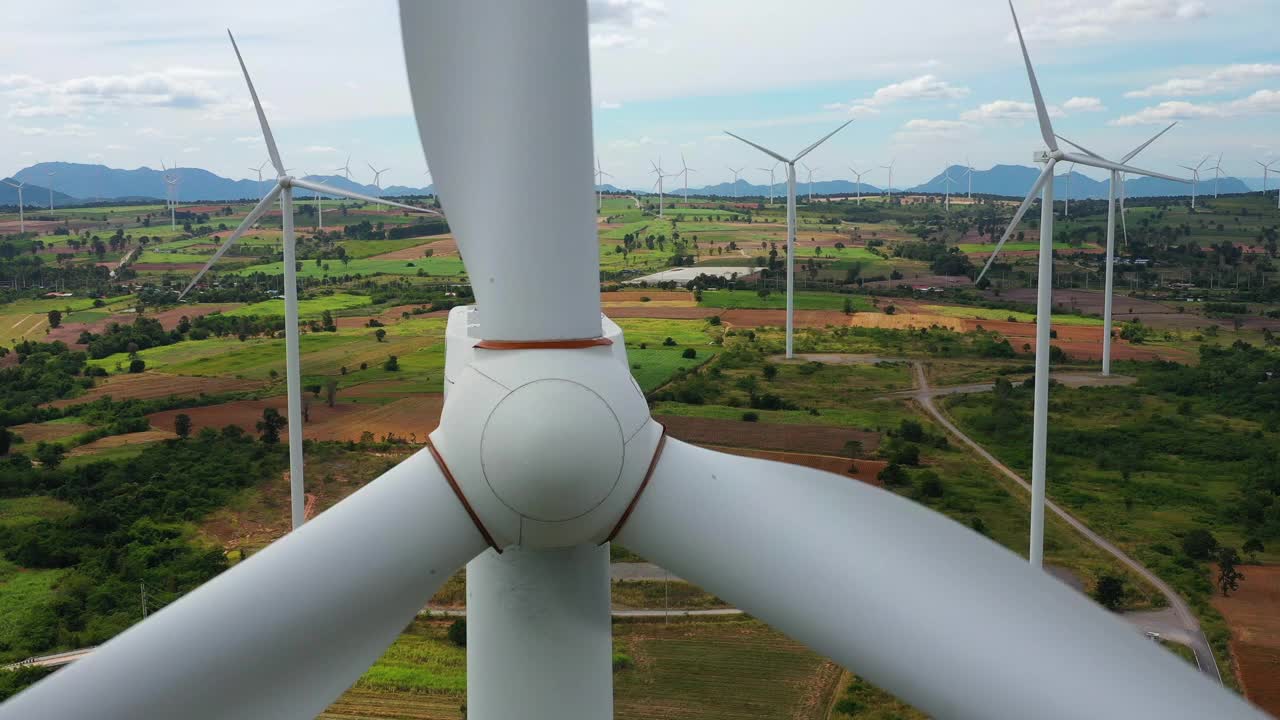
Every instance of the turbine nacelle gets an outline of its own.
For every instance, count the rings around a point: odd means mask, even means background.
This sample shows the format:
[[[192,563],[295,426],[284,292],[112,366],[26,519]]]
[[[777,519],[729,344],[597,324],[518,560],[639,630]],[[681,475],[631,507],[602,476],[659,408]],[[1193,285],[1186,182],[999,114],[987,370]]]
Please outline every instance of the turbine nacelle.
[[[479,311],[474,305],[451,310],[446,332],[445,403],[439,427],[430,437],[490,544],[498,550],[514,543],[530,549],[565,547],[607,541],[640,490],[664,431],[651,419],[643,393],[629,372],[622,329],[602,316],[603,338],[579,343],[493,343],[477,338]]]

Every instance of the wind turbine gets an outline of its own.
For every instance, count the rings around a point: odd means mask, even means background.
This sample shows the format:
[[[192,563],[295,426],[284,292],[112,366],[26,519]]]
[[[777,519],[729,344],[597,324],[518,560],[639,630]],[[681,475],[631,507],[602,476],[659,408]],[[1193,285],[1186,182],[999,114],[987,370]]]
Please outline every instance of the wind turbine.
[[[813,190],[813,173],[820,168],[811,168],[804,163],[800,163],[807,173],[808,195],[807,203],[812,204]]]
[[[945,192],[944,203],[945,212],[949,213],[950,205],[950,193],[951,185],[957,182],[949,175],[950,165],[948,164],[944,170],[944,175],[943,179]]]
[[[967,155],[966,158],[966,170],[965,175],[968,179],[968,184],[967,197],[970,201],[972,198],[972,188],[973,168]]]
[[[172,174],[166,164],[162,160],[162,179],[166,186],[166,205],[170,211],[171,217],[171,230],[176,230],[175,190],[177,181],[176,176]]]
[[[269,161],[264,161],[260,166],[256,167],[252,167],[248,168],[251,172],[256,172],[258,177],[259,190],[260,190],[263,182],[262,172],[265,167],[269,164]]]
[[[380,180],[381,174],[389,170],[390,168],[377,169],[372,163],[368,163],[369,168],[374,172],[374,179],[373,183],[379,192],[379,197],[381,194],[381,189]],[[378,200],[376,205],[376,209],[380,210],[382,201]]]
[[[189,283],[179,296],[180,301],[211,268],[271,207],[278,199],[281,207],[285,312],[287,415],[289,442],[292,527],[296,529],[303,524],[305,499],[304,488],[302,397],[300,365],[297,268],[293,202],[296,188],[369,202],[377,202],[376,198],[291,176],[284,165],[255,88],[233,36],[227,31],[257,114],[272,165],[277,172],[276,182]],[[415,212],[438,214],[431,210],[391,202],[387,204]]]
[[[17,190],[20,227],[20,234],[25,234],[24,206],[23,195],[23,188],[26,182],[19,182],[15,183],[5,179],[3,182]]]
[[[887,187],[888,201],[891,202],[892,198],[892,178],[893,168],[896,162],[896,158],[889,163],[891,164],[884,166],[880,166],[881,169],[888,169],[888,182]]]
[[[684,189],[684,199],[687,203],[688,197],[688,173],[698,171],[695,169],[687,167],[683,153],[681,153],[682,167],[681,175],[683,175]]]
[[[772,207],[774,194],[774,185],[775,171],[779,163],[775,162],[773,166],[769,168],[756,168],[762,172],[768,172],[770,177],[769,190],[769,206]]]
[[[735,200],[739,197],[738,179],[740,174],[744,168],[735,169],[727,165],[727,169],[732,173],[734,177],[732,186]]]
[[[872,170],[868,170],[860,172],[851,166],[848,169],[856,176],[856,199],[859,206],[861,202],[861,192],[862,178],[865,174],[869,174]]]
[[[600,164],[599,156],[597,154],[596,161],[595,181],[597,194],[597,214],[602,210],[602,187],[604,177],[613,177],[612,175],[602,170]]]
[[[351,155],[349,154],[343,166],[333,169],[333,172],[341,172],[346,180],[350,181],[351,177],[351,171],[349,163],[350,163]]]
[[[1280,160],[1273,160],[1265,164],[1260,161],[1254,161],[1264,169],[1264,187],[1263,192],[1264,198],[1267,191],[1268,184],[1268,178],[1269,172],[1276,163],[1280,161]],[[1278,207],[1280,207],[1280,192],[1278,192]]]
[[[1115,226],[1117,191],[1121,201],[1121,221],[1127,243],[1127,226],[1125,226],[1123,202],[1124,194],[1124,180],[1121,172],[1111,168],[1109,188],[1108,207],[1104,306],[1104,322],[1102,376],[1111,376],[1111,349],[1112,345],[1114,268],[1115,258]],[[1156,140],[1175,126],[1176,122],[1171,124],[1124,156],[1117,164],[1125,165]],[[1058,134],[1056,137],[1094,158],[1102,157]]]
[[[675,177],[675,174],[665,174],[661,166],[661,155],[656,164],[651,161],[653,168],[651,172],[657,175],[657,179],[654,186],[658,190],[659,196],[659,218],[664,217],[663,211],[664,201],[664,179],[667,177]]]
[[[1210,157],[1206,155],[1197,166],[1180,165],[1179,166],[1192,172],[1192,202],[1191,207],[1193,211],[1196,207],[1197,189],[1200,179],[1199,172],[1201,168]]]
[[[317,215],[316,230],[319,231],[323,229],[323,215],[322,194],[316,189],[313,197],[315,201],[317,209]],[[311,176],[304,170],[302,170],[303,177],[306,178]]]
[[[785,342],[786,357],[790,359],[794,357],[793,348],[794,294],[794,271],[796,228],[797,224],[796,211],[796,163],[817,147],[851,123],[850,119],[794,156],[789,158],[728,131],[727,134],[763,152],[787,167],[787,264]]]
[[[1037,293],[1034,393],[1030,562],[1033,567],[1041,568],[1043,559],[1044,515],[1046,472],[1049,375],[1053,274],[1054,170],[1059,162],[1076,163],[1090,167],[1162,178],[1180,183],[1180,179],[1108,161],[1096,156],[1068,153],[1060,150],[1011,0],[1010,6],[1036,108],[1041,134],[1048,149],[1036,155],[1046,165],[1015,214],[1010,224],[978,277],[979,282],[993,264],[1001,248],[1016,228],[1038,194],[1042,193]]]
[[[467,713],[476,719],[601,720],[613,715],[607,542],[615,540],[689,579],[934,717],[1003,718],[1197,717],[1218,720],[1260,720],[1264,715],[1144,638],[1115,616],[966,527],[893,493],[812,469],[722,454],[665,437],[630,375],[622,331],[600,313],[598,244],[589,200],[591,143],[587,3],[484,2],[402,3],[401,24],[420,136],[448,203],[450,222],[475,283],[477,305],[452,309],[446,331],[446,397],[440,426],[424,449],[306,524],[1,706],[0,720],[73,717],[310,718],[320,714],[377,659],[445,579],[467,561]]]
[[[1064,218],[1069,218],[1069,207],[1070,185],[1071,177],[1074,172],[1076,165],[1074,162],[1069,165],[1068,170],[1065,176],[1064,189]]]
[[[1214,178],[1214,196],[1216,200],[1219,195],[1219,181],[1222,174],[1222,169],[1219,165],[1224,154],[1220,153],[1219,157],[1212,168],[1208,168],[1214,170],[1215,175]]]
[[[54,187],[54,183],[53,179],[57,172],[51,170],[46,173],[49,179],[48,185],[49,197],[49,208],[51,212],[54,208],[54,201],[53,197]]]

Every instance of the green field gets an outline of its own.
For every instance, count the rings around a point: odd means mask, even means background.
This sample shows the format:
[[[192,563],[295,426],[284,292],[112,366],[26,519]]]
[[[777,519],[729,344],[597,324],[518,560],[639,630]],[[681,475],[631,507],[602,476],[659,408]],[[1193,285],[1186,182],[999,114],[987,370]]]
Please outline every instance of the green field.
[[[926,305],[921,308],[929,312],[950,317],[967,318],[1000,321],[1012,320],[1017,322],[1034,323],[1037,317],[1033,314],[1024,312],[965,306],[939,305]],[[1052,323],[1057,325],[1088,326],[1102,327],[1105,322],[1099,318],[1062,313],[1052,315]]]
[[[37,495],[22,497],[0,498],[0,527],[26,525],[46,520],[62,518],[74,512],[74,507],[70,504],[52,497]]]
[[[988,254],[994,250],[995,243],[960,243],[955,246],[963,253],[981,253]],[[1006,242],[1001,252],[1026,252],[1039,250],[1039,242],[1015,242]],[[1069,250],[1074,248],[1070,243],[1055,241],[1053,245],[1055,250]]]
[[[0,556],[0,661],[13,662],[29,656],[35,652],[50,647],[51,638],[35,638],[22,636],[18,630],[27,626],[29,614],[43,611],[53,594],[53,588],[66,571],[60,570],[31,570],[19,568]]]
[[[303,319],[312,319],[320,317],[321,313],[326,310],[333,312],[367,305],[372,302],[368,296],[343,293],[337,293],[332,295],[301,299],[299,303],[299,316]],[[282,298],[248,305],[224,313],[229,316],[284,316],[284,302]]]
[[[302,278],[341,277],[351,275],[369,276],[375,274],[404,275],[414,276],[421,272],[433,277],[455,277],[464,274],[463,264],[458,257],[432,257],[410,260],[357,259],[344,263],[338,260],[322,261],[321,265],[316,265],[314,261],[304,261],[297,275]],[[264,264],[253,265],[233,271],[228,274],[245,275],[260,273],[268,275],[283,275],[283,262],[273,262]]]
[[[781,292],[773,292],[762,299],[754,290],[704,290],[699,307],[734,309],[786,309],[786,294]],[[872,311],[874,307],[866,296],[804,291],[796,291],[794,295],[794,307],[798,310],[842,310],[846,301],[851,303],[854,311]]]

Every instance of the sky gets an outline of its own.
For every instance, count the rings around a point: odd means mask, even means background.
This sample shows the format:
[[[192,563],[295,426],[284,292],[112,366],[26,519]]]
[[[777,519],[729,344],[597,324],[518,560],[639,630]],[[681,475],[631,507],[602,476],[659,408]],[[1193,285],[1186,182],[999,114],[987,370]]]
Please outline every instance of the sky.
[[[753,183],[766,183],[771,160],[724,134],[726,129],[791,155],[852,117],[854,123],[807,158],[817,180],[854,177],[848,168],[871,169],[863,181],[882,186],[892,161],[895,187],[924,182],[949,165],[1029,164],[1042,145],[1007,3],[1002,0],[914,0],[908,3],[855,0],[793,0],[784,4],[727,0],[590,0],[595,146],[603,168],[620,187],[650,187],[652,161],[675,173],[684,155],[691,187],[730,181],[732,166]],[[419,186],[428,183],[405,76],[396,4],[383,0],[311,3],[228,0],[200,3],[45,0],[7,4],[0,30],[0,177],[39,161],[99,163],[127,169],[170,162],[235,178],[254,177],[267,155],[225,29],[234,30],[286,161],[296,174],[332,174],[350,158],[353,180],[372,182],[369,164],[389,168],[381,183]],[[1138,158],[1144,168],[1185,175],[1177,166],[1220,154],[1225,175],[1260,176],[1255,160],[1280,156],[1280,0],[1017,0],[1017,9],[1056,131],[1102,155],[1122,155],[1176,119],[1181,124]]]

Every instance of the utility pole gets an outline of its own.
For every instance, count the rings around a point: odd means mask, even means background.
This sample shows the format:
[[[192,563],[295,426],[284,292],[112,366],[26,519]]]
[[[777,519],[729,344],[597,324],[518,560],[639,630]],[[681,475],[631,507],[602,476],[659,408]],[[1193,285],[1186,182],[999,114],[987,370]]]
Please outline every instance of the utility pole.
[[[142,616],[145,620],[148,614],[147,607],[147,598],[145,586],[145,582],[140,582],[140,588],[142,611]]]

